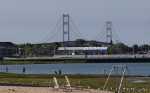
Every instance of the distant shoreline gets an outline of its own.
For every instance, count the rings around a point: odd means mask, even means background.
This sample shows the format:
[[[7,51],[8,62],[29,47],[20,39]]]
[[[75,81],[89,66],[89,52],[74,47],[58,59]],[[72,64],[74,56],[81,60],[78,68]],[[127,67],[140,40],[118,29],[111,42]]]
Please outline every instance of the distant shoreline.
[[[18,58],[3,58],[3,60],[1,60],[0,64],[6,65],[8,64],[12,65],[10,64],[50,64],[67,63],[150,63],[150,55],[60,55],[62,56],[46,57],[34,57]]]

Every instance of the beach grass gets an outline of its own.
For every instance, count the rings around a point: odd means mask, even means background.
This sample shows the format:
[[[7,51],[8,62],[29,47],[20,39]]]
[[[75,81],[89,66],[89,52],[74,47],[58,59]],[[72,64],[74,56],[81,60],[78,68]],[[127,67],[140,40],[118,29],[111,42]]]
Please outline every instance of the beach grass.
[[[53,77],[55,76],[58,80],[58,84],[59,82],[60,86],[64,86],[66,83],[64,76],[65,75],[42,75],[34,74],[30,75],[20,74],[4,73],[0,73],[0,84],[3,85],[13,85],[30,86],[41,86],[43,87],[54,86]],[[82,86],[86,88],[92,88],[96,89],[98,88],[102,89],[106,80],[106,78],[105,76],[97,75],[68,75],[70,82],[72,86]],[[135,88],[139,89],[143,88],[150,89],[150,78],[140,77],[126,77],[124,83],[123,82],[123,87],[130,88]],[[120,77],[112,77],[108,82],[106,89],[114,88],[114,89],[118,87],[120,82]],[[136,81],[141,80],[144,82],[132,82],[138,80]]]

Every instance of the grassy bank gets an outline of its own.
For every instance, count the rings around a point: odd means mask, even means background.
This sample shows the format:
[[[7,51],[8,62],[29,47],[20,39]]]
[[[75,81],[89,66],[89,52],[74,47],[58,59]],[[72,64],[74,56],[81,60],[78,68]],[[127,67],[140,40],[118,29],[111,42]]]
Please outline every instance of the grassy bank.
[[[5,61],[0,61],[0,65],[12,65],[19,64],[17,65],[22,64],[49,64],[53,62],[43,61],[8,61],[10,60],[7,61],[3,60]]]
[[[51,61],[45,60],[41,61],[40,59],[40,61],[38,60],[34,61],[36,60],[32,61],[24,60],[26,61],[20,60],[2,60],[4,61],[0,61],[0,65],[9,65],[22,64],[52,64],[65,63],[85,63],[85,61],[81,60],[78,61],[74,60],[76,61],[72,60],[58,61]]]
[[[14,74],[6,73],[0,73],[0,84],[3,85],[12,84],[21,85],[38,86],[53,86],[54,84],[53,80],[53,76],[56,76],[60,85],[63,86],[64,86],[66,82],[65,81],[64,75],[33,75]],[[106,78],[106,77],[98,75],[68,75],[69,78],[72,86],[81,86],[95,88],[102,88],[105,82]],[[123,84],[124,87],[126,87],[133,88],[131,87],[138,88],[150,88],[150,78],[140,77],[127,77]],[[114,77],[110,78],[107,88],[109,89],[111,87],[115,88],[119,86],[120,77]],[[140,80],[144,82],[131,82],[136,80]]]

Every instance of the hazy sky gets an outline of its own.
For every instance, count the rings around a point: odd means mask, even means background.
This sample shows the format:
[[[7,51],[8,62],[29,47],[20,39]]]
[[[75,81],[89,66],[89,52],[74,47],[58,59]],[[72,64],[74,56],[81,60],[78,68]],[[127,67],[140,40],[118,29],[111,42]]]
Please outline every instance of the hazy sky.
[[[101,36],[106,36],[103,34],[105,30],[105,21],[109,21],[109,20],[113,22],[113,31],[115,31],[115,35],[117,35],[117,39],[127,44],[131,44],[135,43],[140,44],[150,43],[150,1],[148,0],[0,0],[0,41],[11,41],[17,43],[21,43],[32,42],[32,43],[48,41],[50,42],[52,41],[59,40],[60,36],[58,34],[62,35],[60,34],[63,32],[56,32],[54,29],[57,22],[63,13],[69,13],[74,22],[79,30],[83,37],[90,40],[93,39],[101,40]],[[55,38],[50,38],[55,32],[56,34]]]

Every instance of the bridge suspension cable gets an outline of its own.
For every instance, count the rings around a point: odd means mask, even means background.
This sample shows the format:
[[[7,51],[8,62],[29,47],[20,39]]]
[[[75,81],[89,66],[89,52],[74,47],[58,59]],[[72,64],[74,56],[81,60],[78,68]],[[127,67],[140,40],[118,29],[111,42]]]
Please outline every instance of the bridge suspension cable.
[[[47,42],[51,41],[56,42],[58,41],[59,42],[72,41],[77,39],[81,39],[83,37],[77,26],[74,21],[72,17],[68,14],[62,14],[64,15],[60,17],[59,20],[58,19],[55,26],[52,30],[51,29],[49,33],[47,33],[46,37],[42,39],[42,41]]]
[[[41,41],[42,42],[49,42],[51,39],[51,42],[57,42],[53,39],[56,39],[57,34],[58,36],[59,29],[60,31],[62,27],[61,26],[63,25],[60,24],[62,19],[62,17],[59,17],[54,26],[50,26],[53,27],[51,29]]]

